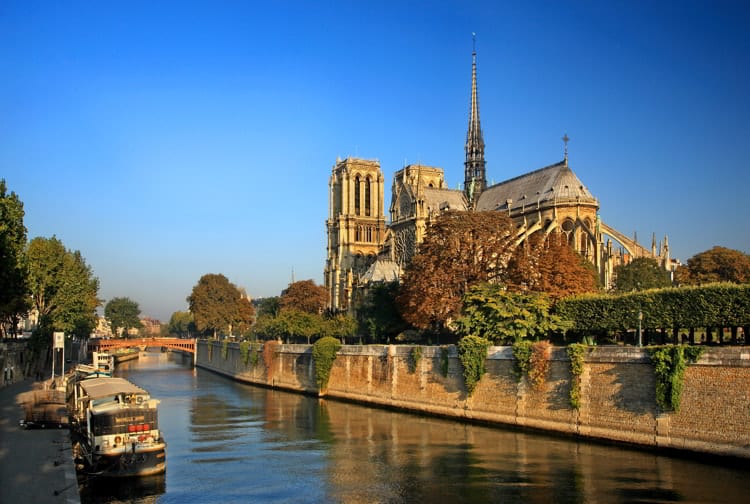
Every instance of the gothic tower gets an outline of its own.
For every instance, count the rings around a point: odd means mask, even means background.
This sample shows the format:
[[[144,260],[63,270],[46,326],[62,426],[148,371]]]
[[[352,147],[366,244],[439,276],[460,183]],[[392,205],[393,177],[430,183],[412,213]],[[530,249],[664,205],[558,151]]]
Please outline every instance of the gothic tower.
[[[485,146],[480,122],[478,89],[477,85],[476,52],[474,46],[472,54],[472,76],[470,109],[467,136],[465,146],[465,171],[464,190],[470,208],[474,208],[480,194],[486,187],[486,179],[484,150]]]
[[[328,238],[326,267],[324,272],[326,288],[329,294],[329,307],[335,310],[348,310],[351,304],[352,288],[375,260],[379,251],[385,240],[384,193],[384,181],[379,162],[354,158],[336,161],[329,182],[329,216],[326,224]]]

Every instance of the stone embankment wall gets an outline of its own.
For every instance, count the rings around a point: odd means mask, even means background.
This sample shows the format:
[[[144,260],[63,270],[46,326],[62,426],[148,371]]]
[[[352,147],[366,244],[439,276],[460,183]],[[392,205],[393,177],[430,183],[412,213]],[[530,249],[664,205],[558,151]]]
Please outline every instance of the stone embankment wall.
[[[321,393],[328,397],[451,417],[530,428],[596,439],[750,459],[750,347],[707,348],[698,362],[686,368],[680,412],[661,413],[656,405],[654,371],[646,350],[632,347],[594,347],[587,353],[581,381],[581,402],[579,411],[571,407],[569,396],[573,376],[565,348],[553,350],[549,373],[542,389],[532,388],[525,379],[517,379],[514,369],[515,361],[510,347],[491,347],[486,362],[487,370],[471,397],[467,397],[460,363],[454,346],[449,348],[447,373],[444,377],[440,347],[422,347],[422,356],[414,366],[410,346],[344,346],[337,355],[326,390]],[[238,344],[200,341],[197,346],[196,365],[244,382],[305,393],[318,394],[310,345],[277,345],[276,351],[265,355],[252,351],[244,359]]]

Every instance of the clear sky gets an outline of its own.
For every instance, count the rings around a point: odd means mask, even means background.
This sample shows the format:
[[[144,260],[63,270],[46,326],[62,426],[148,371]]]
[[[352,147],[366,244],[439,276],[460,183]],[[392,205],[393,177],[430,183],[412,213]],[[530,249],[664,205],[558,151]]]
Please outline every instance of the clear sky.
[[[717,244],[750,253],[750,152],[750,4],[746,1],[624,1],[474,2],[144,1],[46,2],[3,0],[0,4],[0,175],[24,202],[29,238],[56,235],[69,249],[80,250],[100,280],[103,300],[126,295],[139,303],[143,314],[167,321],[172,312],[186,309],[186,296],[204,273],[222,273],[254,297],[278,295],[293,277],[322,283],[326,252],[327,183],[337,155],[380,159],[389,200],[392,174],[408,162],[443,167],[451,188],[463,181],[463,163],[470,94],[472,31],[476,35],[480,103],[489,181],[498,182],[562,160],[564,132],[570,136],[569,165],[600,202],[602,220],[645,244],[668,235],[672,256],[684,260]]]

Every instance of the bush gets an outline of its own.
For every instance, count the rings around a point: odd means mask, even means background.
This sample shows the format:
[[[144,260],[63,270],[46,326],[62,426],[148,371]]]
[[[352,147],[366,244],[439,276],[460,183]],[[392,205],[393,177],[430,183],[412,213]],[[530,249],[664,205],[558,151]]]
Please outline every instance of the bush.
[[[491,344],[487,339],[474,336],[466,336],[458,341],[458,350],[459,358],[462,364],[467,392],[467,396],[471,396],[475,388],[482,376],[486,371],[485,362],[487,356],[487,352]]]
[[[312,351],[316,372],[316,380],[319,390],[323,391],[326,387],[330,377],[330,373],[338,351],[341,347],[340,341],[336,338],[328,336],[319,339],[314,343]]]

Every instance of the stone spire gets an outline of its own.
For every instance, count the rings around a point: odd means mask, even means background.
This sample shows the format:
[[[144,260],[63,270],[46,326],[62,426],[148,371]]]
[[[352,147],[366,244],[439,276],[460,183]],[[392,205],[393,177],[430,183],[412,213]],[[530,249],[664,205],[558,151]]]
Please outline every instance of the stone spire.
[[[470,204],[473,209],[480,194],[486,187],[486,180],[483,136],[480,122],[478,89],[477,82],[475,38],[475,34],[473,34],[472,69],[471,100],[467,136],[465,146],[465,174],[464,189]]]

